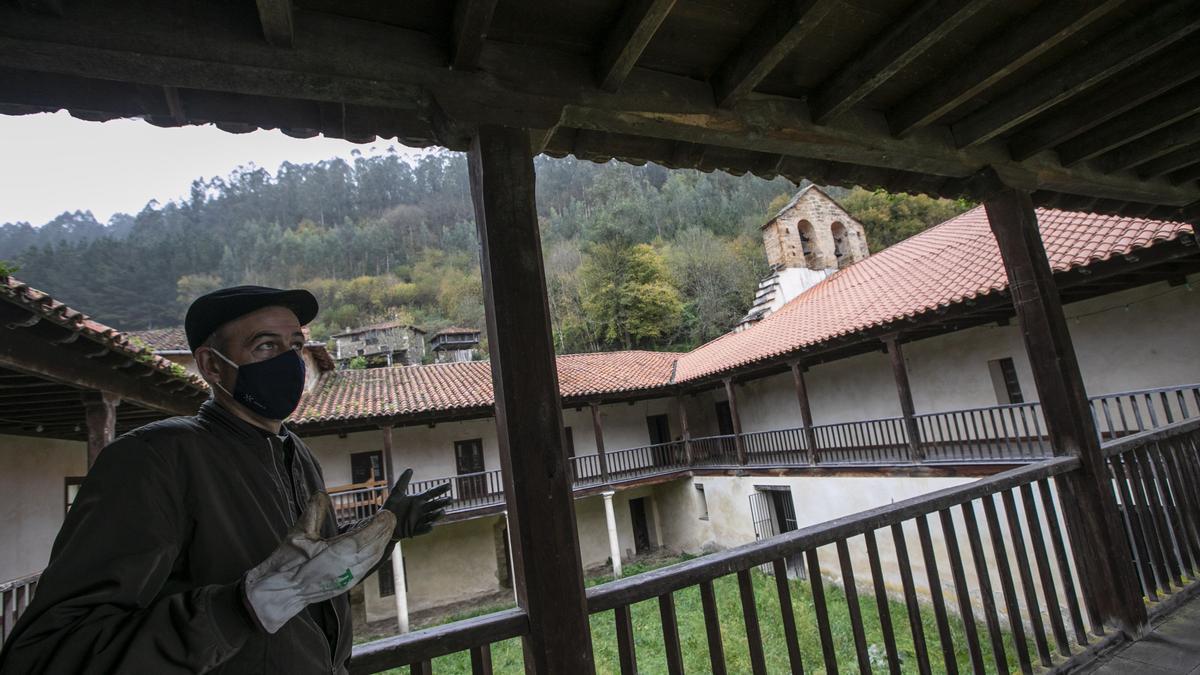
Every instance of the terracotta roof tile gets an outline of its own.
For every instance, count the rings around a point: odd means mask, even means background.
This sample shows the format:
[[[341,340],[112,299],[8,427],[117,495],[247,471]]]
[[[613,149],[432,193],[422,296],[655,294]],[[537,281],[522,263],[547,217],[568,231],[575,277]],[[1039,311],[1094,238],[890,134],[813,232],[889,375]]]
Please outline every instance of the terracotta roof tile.
[[[728,333],[680,357],[676,381],[686,381],[775,357],[852,333],[881,326],[1004,289],[1008,281],[983,208],[978,207],[841,270],[789,302],[783,308],[742,332]],[[1038,209],[1039,226],[1052,268],[1057,272],[1098,262],[1195,231],[1189,224],[1044,209]]]

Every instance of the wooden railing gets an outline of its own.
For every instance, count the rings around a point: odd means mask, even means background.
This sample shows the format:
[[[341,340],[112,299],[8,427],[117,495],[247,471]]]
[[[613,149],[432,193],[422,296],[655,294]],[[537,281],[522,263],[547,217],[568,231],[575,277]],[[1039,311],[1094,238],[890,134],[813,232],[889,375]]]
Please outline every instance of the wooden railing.
[[[780,430],[745,433],[742,437],[749,464],[760,465],[805,465],[811,462],[803,429],[786,429]]]
[[[818,462],[824,464],[856,464],[860,463],[881,464],[907,463],[911,461],[908,438],[905,431],[903,418],[894,417],[870,420],[813,426],[813,431],[817,442]]]
[[[11,633],[14,625],[31,602],[41,575],[40,572],[0,583],[0,644],[1,646]]]
[[[1023,461],[1050,457],[1054,454],[1045,435],[1045,424],[1037,402],[994,406],[920,415],[915,416],[920,434],[920,445],[926,461],[959,462],[984,461]]]
[[[1172,387],[1148,389],[1090,397],[1094,418],[1102,438],[1106,440],[1158,428],[1176,422],[1200,417],[1200,383]]]
[[[337,522],[339,526],[350,524],[374,515],[381,506],[386,498],[389,487],[386,481],[369,481],[365,482],[334,487],[328,489]]]
[[[608,452],[606,456],[610,482],[616,482],[658,473],[687,468],[684,442],[678,441]]]

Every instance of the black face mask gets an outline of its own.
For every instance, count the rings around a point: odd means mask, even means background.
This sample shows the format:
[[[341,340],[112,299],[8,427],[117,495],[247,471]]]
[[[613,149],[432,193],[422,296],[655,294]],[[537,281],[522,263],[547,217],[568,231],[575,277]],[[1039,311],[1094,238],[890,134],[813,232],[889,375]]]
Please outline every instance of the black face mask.
[[[217,350],[211,350],[238,370],[232,394],[218,383],[222,390],[253,412],[271,420],[283,420],[295,410],[303,392],[306,370],[305,365],[297,350],[292,349],[267,360],[238,365]]]

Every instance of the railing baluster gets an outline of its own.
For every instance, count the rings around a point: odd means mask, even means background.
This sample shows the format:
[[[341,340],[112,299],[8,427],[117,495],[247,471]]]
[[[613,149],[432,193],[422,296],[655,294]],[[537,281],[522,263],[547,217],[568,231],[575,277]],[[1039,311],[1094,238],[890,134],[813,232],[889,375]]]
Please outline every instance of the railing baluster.
[[[886,585],[882,570],[876,537],[874,529],[868,529],[864,534],[874,589],[877,609],[888,662],[889,673],[896,675],[900,674],[900,663],[890,611],[890,605],[887,593]]]
[[[818,556],[816,549],[805,550],[805,556],[811,588],[813,608],[816,616],[825,668],[827,673],[838,673],[838,669],[835,646],[833,642]]]
[[[1009,673],[1003,631],[1000,624],[991,583],[989,567],[982,545],[978,524],[972,501],[960,505],[968,537],[968,541],[979,587],[983,610],[993,654],[993,659],[998,673]]]
[[[842,586],[847,605],[860,675],[870,675],[871,667],[862,619],[861,609],[858,599],[855,577],[846,539],[839,539],[836,543],[836,547],[842,574]]]
[[[795,619],[794,609],[791,597],[786,565],[783,559],[775,559],[772,563],[781,613],[785,641],[787,646],[791,672],[796,675],[800,675],[804,672]]]
[[[1021,612],[1011,575],[1007,552],[1000,526],[993,497],[989,495],[980,499],[984,506],[989,535],[1009,621],[1009,625],[1020,666],[1022,673],[1031,673],[1032,669],[1025,637]]]
[[[1059,603],[1058,594],[1050,567],[1040,519],[1033,498],[1032,488],[1030,484],[1024,484],[1019,488],[1032,550],[1037,565],[1046,609],[1059,653],[1065,657],[1072,656]]]
[[[1145,532],[1150,525],[1143,522],[1143,509],[1141,503],[1135,503],[1135,498],[1131,493],[1133,478],[1126,475],[1126,458],[1122,453],[1109,458],[1109,466],[1114,478],[1128,532],[1132,539],[1132,549],[1136,558],[1135,562],[1142,584],[1143,592],[1149,599],[1157,601],[1159,584],[1156,578],[1156,570],[1151,558]]]
[[[630,605],[621,605],[614,610],[615,624],[620,667],[622,675],[637,675],[637,666],[635,646],[630,615]]]
[[[431,661],[418,661],[410,664],[410,675],[432,675],[433,671]]]
[[[1156,569],[1159,573],[1160,590],[1165,593],[1170,592],[1172,586],[1178,584],[1179,573],[1175,566],[1174,557],[1169,549],[1169,534],[1153,481],[1152,470],[1142,453],[1135,450],[1127,453],[1128,467],[1135,480],[1135,484],[1142,506],[1146,511],[1151,528],[1146,532],[1152,555],[1157,561]]]
[[[1184,539],[1177,506],[1176,496],[1172,490],[1168,475],[1161,460],[1161,449],[1158,443],[1152,443],[1142,447],[1143,456],[1150,468],[1149,472],[1153,479],[1152,483],[1159,498],[1159,512],[1168,529],[1169,535],[1166,542],[1173,567],[1174,579],[1183,579],[1185,570],[1189,567],[1187,543]]]
[[[711,671],[713,675],[725,675],[726,669],[719,615],[712,581],[704,581],[699,584],[701,599],[706,631]]]
[[[971,592],[967,583],[955,526],[950,509],[939,509],[939,518],[945,543],[950,559],[950,563],[956,598],[972,665],[973,672],[983,673],[985,669],[971,602]]]
[[[1063,590],[1077,643],[1084,646],[1089,643],[1080,610],[1074,578],[1070,565],[1057,512],[1049,483],[1045,478],[1037,482],[1043,512],[1045,516],[1050,541],[1054,552],[1060,580],[1063,584]]]
[[[490,648],[489,644],[485,644],[471,648],[470,654],[472,669],[472,675],[492,675],[493,671]]]
[[[1031,567],[1014,500],[1011,490],[1004,490],[1000,494],[1006,517],[1010,539],[1016,559],[1018,571],[1036,649],[1042,665],[1048,667],[1053,665],[1043,623],[1035,586],[1032,578]]]
[[[929,590],[943,655],[945,672],[954,675],[958,672],[955,650],[944,601],[936,559],[936,553],[933,548],[927,516],[923,514],[915,518],[922,550]]]
[[[1157,442],[1155,446],[1158,464],[1162,469],[1162,475],[1170,493],[1172,506],[1171,511],[1175,525],[1180,556],[1189,577],[1193,576],[1200,567],[1200,555],[1197,551],[1197,536],[1192,515],[1193,511],[1190,490],[1183,482],[1173,453],[1166,442]]]
[[[931,671],[927,647],[924,635],[921,612],[916,593],[903,527],[901,523],[895,523],[890,527],[902,582],[909,623],[919,672],[923,675],[930,675]],[[835,668],[826,672],[837,672]]]
[[[737,574],[740,595],[752,672],[756,675],[766,675],[765,657],[758,619],[752,578],[750,570],[740,570]]]
[[[668,592],[659,597],[659,605],[662,631],[668,671],[672,675],[683,675],[683,659],[680,644],[675,606],[672,594]]]

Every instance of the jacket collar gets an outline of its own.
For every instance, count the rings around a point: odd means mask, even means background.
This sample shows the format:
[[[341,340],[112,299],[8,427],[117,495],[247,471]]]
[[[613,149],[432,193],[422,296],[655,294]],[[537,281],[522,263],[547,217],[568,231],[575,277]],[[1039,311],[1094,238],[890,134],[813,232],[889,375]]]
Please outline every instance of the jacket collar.
[[[255,439],[268,438],[276,435],[242,419],[228,410],[214,399],[210,398],[201,405],[197,415],[202,421],[216,424],[248,439]],[[294,432],[284,423],[281,427],[282,434],[294,441],[296,440]]]

